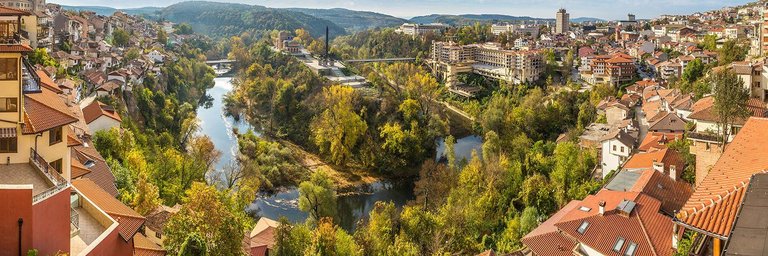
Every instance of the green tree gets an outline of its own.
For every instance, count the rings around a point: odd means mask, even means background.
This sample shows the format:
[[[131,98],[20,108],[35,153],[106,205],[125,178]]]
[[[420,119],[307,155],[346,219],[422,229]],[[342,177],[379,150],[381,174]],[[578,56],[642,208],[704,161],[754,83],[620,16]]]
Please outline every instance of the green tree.
[[[337,164],[347,164],[346,160],[352,155],[354,148],[367,129],[367,123],[353,110],[354,90],[350,87],[337,85],[323,89],[324,106],[324,110],[321,115],[317,116],[312,123],[314,141],[322,153],[330,154],[331,161]]]
[[[302,182],[299,186],[299,209],[309,213],[309,220],[316,221],[323,217],[331,217],[335,216],[336,206],[336,194],[334,188],[333,182],[329,176],[322,170],[318,170],[313,173],[309,181]]]
[[[717,36],[715,35],[705,35],[702,45],[702,49],[708,50],[711,51],[717,51]]]
[[[193,29],[191,25],[187,23],[179,23],[181,24],[177,24],[174,28],[174,33],[180,35],[189,35],[194,33]]]
[[[122,29],[118,28],[113,31],[112,36],[112,43],[116,46],[124,47],[127,46],[130,41],[130,39],[131,35],[126,31]]]
[[[729,40],[724,42],[722,46],[719,50],[718,57],[718,64],[723,65],[727,65],[735,61],[743,61],[745,58],[748,51],[746,47],[740,45],[737,41],[733,40]]]
[[[158,27],[156,28],[157,32],[157,42],[164,46],[168,43],[168,36],[164,29],[162,27]]]
[[[58,68],[59,67],[59,63],[49,55],[46,48],[36,48],[32,53],[28,55],[28,59],[31,65],[39,65],[37,64],[47,67],[54,67]]]
[[[139,176],[138,182],[136,186],[136,195],[133,199],[133,205],[137,212],[143,215],[147,215],[157,208],[158,205],[160,205],[161,201],[159,198],[158,188],[153,184],[148,181],[148,176],[144,173],[140,173]]]
[[[687,64],[683,73],[682,76],[683,81],[690,83],[693,83],[703,76],[704,68],[705,68],[703,64],[700,59],[695,59]]]
[[[203,256],[207,255],[207,248],[205,242],[198,233],[193,233],[188,235],[185,239],[178,252],[178,256]]]
[[[712,75],[712,80],[714,91],[714,109],[719,121],[718,122],[721,128],[721,137],[723,142],[727,142],[728,136],[734,134],[731,129],[736,121],[746,119],[750,114],[747,105],[749,98],[749,93],[748,89],[744,88],[744,81],[734,73],[729,71],[720,71]]]
[[[242,235],[247,229],[245,220],[249,218],[245,213],[244,208],[238,206],[226,191],[218,191],[215,187],[206,185],[202,183],[194,183],[192,187],[187,191],[181,208],[178,213],[170,217],[164,229],[165,238],[164,245],[171,255],[182,253],[191,233],[200,235],[195,244],[205,245],[194,247],[207,252],[203,255],[240,255],[242,251]]]
[[[279,224],[275,234],[275,242],[274,255],[279,256],[295,256],[304,255],[304,251],[311,242],[312,239],[311,232],[307,226],[303,225],[298,225],[293,228],[285,217],[280,217]]]

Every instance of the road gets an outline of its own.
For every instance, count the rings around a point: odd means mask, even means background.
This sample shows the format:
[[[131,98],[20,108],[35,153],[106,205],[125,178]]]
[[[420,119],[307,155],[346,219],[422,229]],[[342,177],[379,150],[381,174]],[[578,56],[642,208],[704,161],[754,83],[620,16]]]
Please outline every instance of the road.
[[[636,120],[639,127],[638,142],[639,143],[643,141],[645,137],[648,132],[649,125],[648,124],[644,113],[641,106],[635,106],[634,108],[635,116],[635,120]]]

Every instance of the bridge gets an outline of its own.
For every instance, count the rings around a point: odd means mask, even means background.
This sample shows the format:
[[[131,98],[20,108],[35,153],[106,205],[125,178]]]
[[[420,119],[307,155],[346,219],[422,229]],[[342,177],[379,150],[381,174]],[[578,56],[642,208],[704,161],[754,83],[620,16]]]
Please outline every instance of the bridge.
[[[220,60],[208,60],[207,59],[206,64],[210,65],[223,64],[229,64],[238,62],[236,60],[222,59]]]
[[[374,59],[364,59],[346,60],[342,62],[351,63],[363,63],[384,62],[407,62],[414,61],[417,59],[415,58],[378,58]]]

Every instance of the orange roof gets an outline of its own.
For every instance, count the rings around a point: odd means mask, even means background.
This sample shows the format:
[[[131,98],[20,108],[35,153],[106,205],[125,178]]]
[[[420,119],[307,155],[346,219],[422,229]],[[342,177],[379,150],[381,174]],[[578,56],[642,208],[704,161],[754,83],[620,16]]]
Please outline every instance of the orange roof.
[[[735,217],[744,195],[744,188],[748,186],[750,179],[753,174],[764,172],[768,169],[768,153],[765,149],[765,145],[768,145],[768,118],[759,118],[751,117],[746,123],[726,149],[723,154],[696,188],[694,193],[677,216],[683,224],[715,234],[724,238],[729,236]]]
[[[630,159],[624,164],[623,169],[632,170],[638,170],[653,169],[654,162],[664,163],[664,174],[668,176],[669,167],[674,165],[679,178],[685,166],[685,162],[677,151],[670,149],[661,149],[661,150],[650,152],[638,153],[630,157]]]
[[[97,119],[101,116],[106,116],[115,120],[121,123],[121,118],[114,108],[99,101],[96,100],[84,108],[83,109],[83,113],[86,123],[90,123]]]
[[[164,256],[166,252],[163,248],[158,245],[147,238],[147,237],[140,233],[136,233],[133,238],[134,238],[134,256]]]
[[[632,63],[633,61],[629,59],[618,56],[616,56],[610,59],[606,60],[607,63]]]
[[[1,6],[0,7],[0,16],[27,16],[32,15],[31,13],[23,10],[12,8]]]
[[[584,244],[606,255],[614,255],[613,247],[619,236],[626,240],[620,251],[620,255],[624,253],[631,242],[637,244],[636,255],[660,255],[665,256],[674,254],[671,244],[672,230],[672,219],[658,212],[662,203],[652,197],[636,192],[613,191],[604,189],[593,195],[588,196],[582,201],[573,201],[552,217],[561,219],[554,224],[557,230],[540,234],[525,236],[522,241],[527,246],[537,255],[572,255],[572,249],[579,243]],[[624,200],[636,202],[636,206],[626,217],[618,208]],[[590,223],[582,235],[576,230],[585,222]],[[605,214],[599,214],[599,202],[605,202]],[[539,232],[535,230],[531,233]]]
[[[661,201],[662,205],[661,207],[664,212],[670,215],[680,210],[688,199],[689,199],[693,191],[691,185],[681,180],[674,180],[670,177],[654,170],[644,170],[632,188],[628,192],[641,192]]]
[[[651,132],[649,132],[641,143],[637,149],[644,152],[663,149],[667,148],[667,144],[675,140],[682,138],[682,134],[678,133]]]
[[[34,50],[30,47],[30,46],[22,44],[15,44],[11,45],[0,45],[0,52],[7,53],[11,52],[13,53],[17,53],[30,52]]]
[[[105,191],[98,185],[88,178],[78,179],[72,181],[72,185],[81,193],[86,197],[92,201],[95,205],[108,214],[119,223],[117,230],[120,235],[125,241],[129,241],[138,231],[145,222],[145,218],[141,215],[118,200],[116,198]]]
[[[82,145],[78,146],[73,146],[71,149],[71,155],[75,156],[83,163],[89,160],[93,162],[93,166],[89,168],[90,172],[84,175],[83,178],[87,178],[99,185],[102,189],[113,196],[117,196],[118,191],[115,185],[115,178],[105,160],[93,146],[86,147]],[[90,145],[94,145],[91,141]]]
[[[263,217],[261,217],[253,229],[250,234],[250,247],[253,248],[254,247],[267,246],[267,248],[272,248],[275,244],[274,235],[278,226],[279,226],[279,222]]]
[[[83,165],[77,157],[73,155],[71,158],[71,175],[72,179],[75,179],[83,176],[91,172],[85,165]]]
[[[39,133],[54,128],[72,123],[77,122],[77,118],[65,104],[62,98],[47,88],[43,87],[40,93],[25,94],[24,106],[25,122],[24,133]]]
[[[59,94],[63,93],[63,92],[59,87],[48,75],[45,71],[41,70],[35,70],[36,74],[40,77],[40,83],[47,88],[56,93]]]

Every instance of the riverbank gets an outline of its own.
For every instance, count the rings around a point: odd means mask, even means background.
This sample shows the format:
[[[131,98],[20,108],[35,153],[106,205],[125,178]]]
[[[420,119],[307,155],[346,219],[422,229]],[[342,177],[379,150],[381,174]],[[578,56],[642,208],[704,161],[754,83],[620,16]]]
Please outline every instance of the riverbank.
[[[307,168],[310,172],[321,171],[325,171],[334,181],[337,192],[344,193],[353,191],[362,186],[372,184],[381,181],[383,177],[374,174],[369,171],[355,169],[355,168],[344,170],[340,167],[331,165],[322,160],[318,155],[308,152],[301,147],[287,140],[279,140],[280,144],[290,149],[305,168]]]

